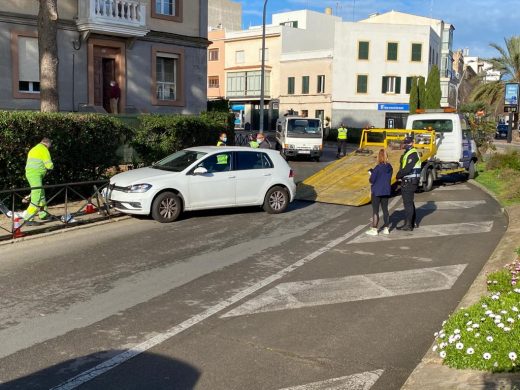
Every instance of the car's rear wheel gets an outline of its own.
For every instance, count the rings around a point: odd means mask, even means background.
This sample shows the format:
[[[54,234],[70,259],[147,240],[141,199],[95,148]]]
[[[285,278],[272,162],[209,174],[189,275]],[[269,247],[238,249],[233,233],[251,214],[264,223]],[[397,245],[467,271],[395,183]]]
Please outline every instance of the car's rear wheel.
[[[153,202],[152,207],[151,213],[153,219],[161,223],[167,223],[175,221],[179,216],[182,210],[182,202],[179,196],[172,192],[164,192],[158,195]]]
[[[289,203],[289,195],[286,189],[280,186],[275,186],[270,189],[267,193],[265,197],[263,208],[265,212],[272,214],[276,214],[284,212],[287,208]]]
[[[432,190],[433,188],[434,180],[433,171],[432,169],[428,169],[426,173],[425,181],[423,184],[423,190],[424,192],[428,192]]]

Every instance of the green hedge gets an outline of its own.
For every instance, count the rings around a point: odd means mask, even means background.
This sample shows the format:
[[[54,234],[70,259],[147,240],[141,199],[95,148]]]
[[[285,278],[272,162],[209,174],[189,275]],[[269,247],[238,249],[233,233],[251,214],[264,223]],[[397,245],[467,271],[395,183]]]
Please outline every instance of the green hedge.
[[[142,163],[149,164],[163,158],[169,154],[184,148],[188,147],[204,145],[216,145],[219,135],[223,131],[227,131],[228,144],[232,144],[234,140],[234,116],[226,112],[206,112],[197,116],[191,115],[143,115],[139,117],[139,125],[132,140],[131,144],[138,154]]]
[[[115,151],[129,134],[129,129],[119,121],[109,116],[92,114],[81,115],[57,113],[53,114],[34,112],[10,112],[0,111],[0,189],[25,187],[28,185],[25,179],[25,166],[28,151],[45,136],[52,139],[53,145],[50,151],[55,168],[46,179],[46,183],[59,183],[94,180],[103,177],[107,169],[120,163]]]

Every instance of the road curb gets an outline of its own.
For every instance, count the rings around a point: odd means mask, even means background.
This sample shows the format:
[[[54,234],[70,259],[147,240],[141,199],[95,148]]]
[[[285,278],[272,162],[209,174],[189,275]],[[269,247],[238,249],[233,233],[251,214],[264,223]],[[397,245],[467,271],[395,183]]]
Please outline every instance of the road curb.
[[[115,217],[101,221],[90,223],[88,223],[68,228],[64,228],[51,231],[52,232],[40,233],[3,241],[0,241],[0,247],[4,246],[37,239],[42,238],[48,237],[61,234],[65,234],[68,232],[86,229],[98,226],[104,225],[121,221],[132,218],[127,215],[125,216]]]
[[[442,359],[431,350],[434,344],[432,339],[432,345],[421,361],[410,375],[401,390],[453,390],[496,389],[511,390],[520,386],[520,373],[504,373],[496,374],[484,371],[470,370],[459,370],[451,368],[442,364]],[[516,258],[514,251],[520,241],[520,205],[511,206],[501,209],[508,219],[508,226],[506,231],[493,252],[455,310],[470,306],[476,302],[487,292],[486,275],[501,268]],[[472,179],[470,183],[487,193],[498,202],[496,196],[483,186]]]

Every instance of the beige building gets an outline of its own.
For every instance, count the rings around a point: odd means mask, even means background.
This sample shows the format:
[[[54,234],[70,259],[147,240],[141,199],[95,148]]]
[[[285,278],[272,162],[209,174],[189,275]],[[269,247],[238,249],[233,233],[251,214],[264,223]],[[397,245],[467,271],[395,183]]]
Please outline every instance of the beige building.
[[[207,93],[208,99],[215,99],[224,98],[225,94],[225,30],[221,29],[217,29],[208,31],[208,38],[211,43],[208,49],[208,86]]]
[[[163,112],[196,113],[206,108],[207,32],[207,0],[190,1],[184,0],[171,1],[165,0],[59,0],[58,7],[59,104],[62,111],[111,111],[109,102],[110,82],[114,80],[118,82],[121,92],[118,107],[118,112]],[[0,109],[39,109],[39,71],[37,29],[38,2],[31,0],[3,0],[0,12],[0,48],[4,55],[0,57],[0,84],[6,86],[0,90]]]

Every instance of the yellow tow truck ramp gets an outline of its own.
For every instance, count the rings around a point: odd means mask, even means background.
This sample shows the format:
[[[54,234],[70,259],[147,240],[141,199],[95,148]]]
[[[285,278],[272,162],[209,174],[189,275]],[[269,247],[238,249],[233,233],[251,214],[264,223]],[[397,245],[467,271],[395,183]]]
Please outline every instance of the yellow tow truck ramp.
[[[396,181],[395,176],[399,168],[400,160],[404,148],[403,141],[406,136],[413,136],[414,144],[423,162],[434,156],[436,152],[435,139],[435,132],[430,130],[407,130],[369,129],[363,130],[359,149],[340,159],[298,184],[296,198],[300,200],[304,200],[353,206],[359,206],[370,203],[371,195],[368,170],[376,165],[378,152],[381,148],[386,148],[390,162],[394,169],[392,183]]]

